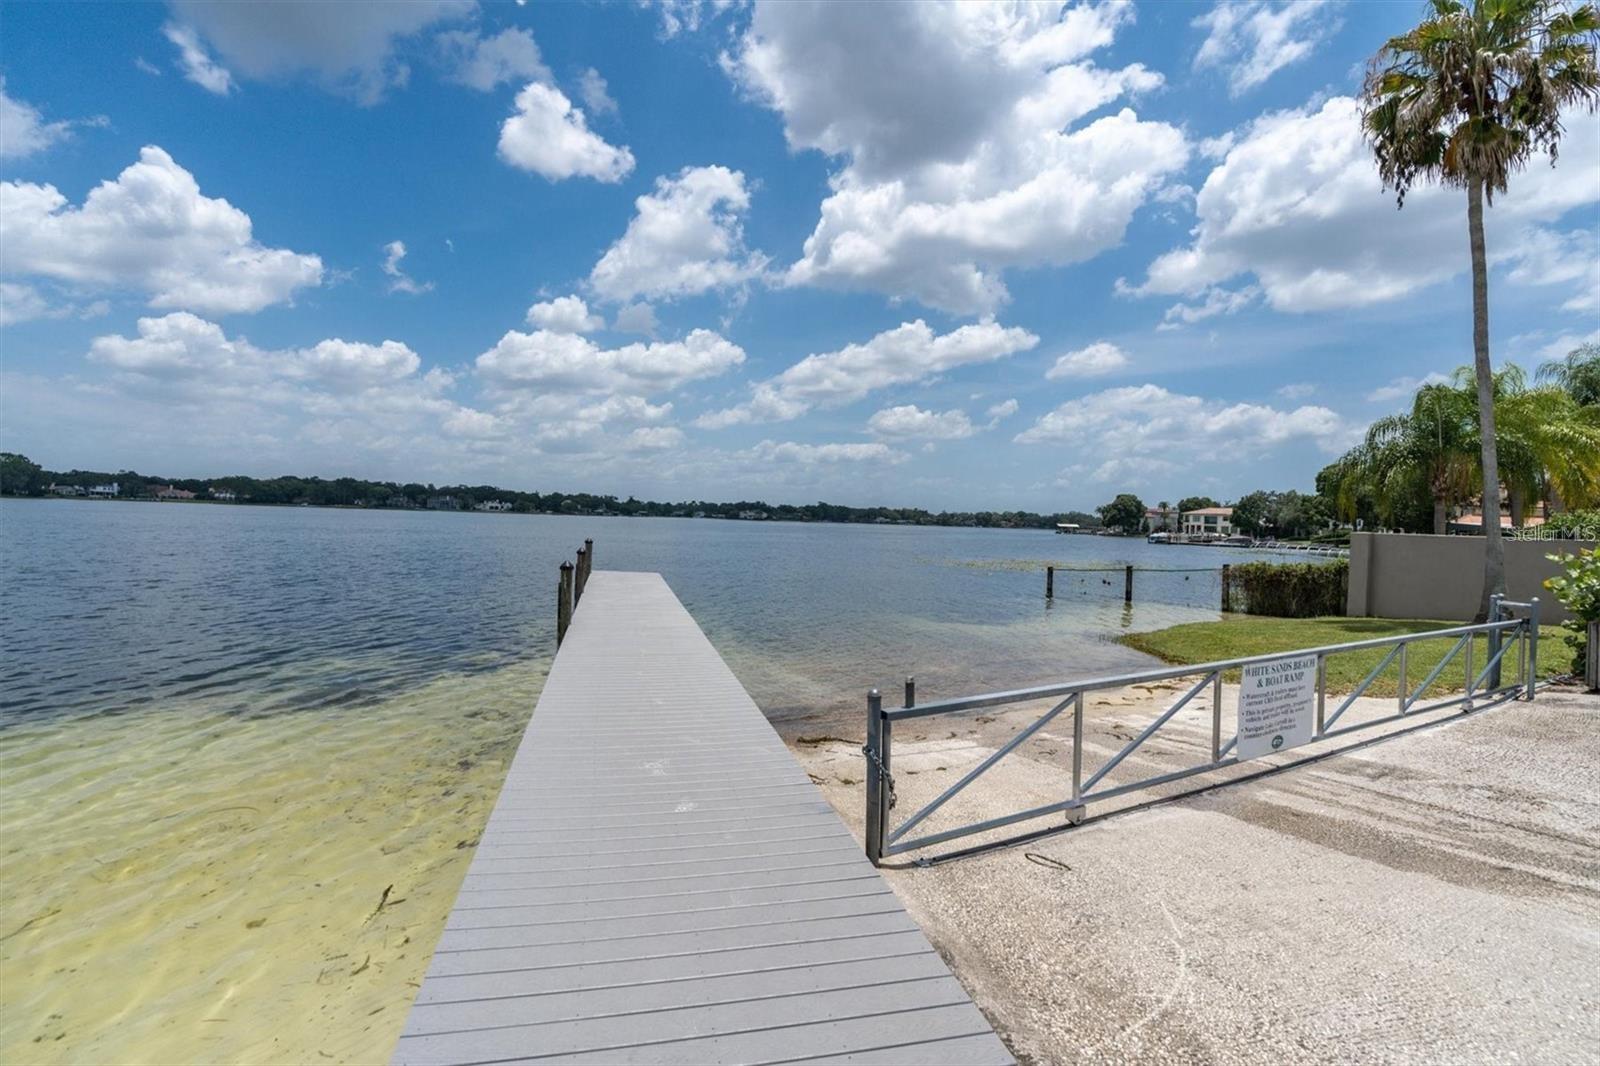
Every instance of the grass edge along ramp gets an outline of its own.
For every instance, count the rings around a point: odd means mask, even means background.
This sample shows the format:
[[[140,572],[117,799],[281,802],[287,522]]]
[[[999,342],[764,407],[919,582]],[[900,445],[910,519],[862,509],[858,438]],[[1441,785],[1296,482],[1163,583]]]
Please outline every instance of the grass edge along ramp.
[[[1464,623],[1440,621],[1343,617],[1291,618],[1231,615],[1218,621],[1181,624],[1156,631],[1123,635],[1118,642],[1176,665],[1194,664],[1375,639],[1453,627]],[[1353,690],[1390,650],[1388,646],[1331,655],[1327,661],[1329,693],[1347,693]],[[1414,689],[1453,647],[1457,636],[1413,642],[1408,653],[1408,685]],[[1539,646],[1539,674],[1543,678],[1562,673],[1570,654],[1563,641],[1564,632],[1558,625],[1543,626]],[[1464,652],[1450,664],[1428,691],[1435,692],[1465,690]],[[1391,663],[1366,691],[1371,696],[1395,696],[1398,691],[1398,663]],[[1485,660],[1487,637],[1474,637],[1474,669],[1481,672]],[[1507,681],[1518,666],[1514,647],[1503,660]],[[1237,669],[1226,672],[1225,681],[1238,682]]]

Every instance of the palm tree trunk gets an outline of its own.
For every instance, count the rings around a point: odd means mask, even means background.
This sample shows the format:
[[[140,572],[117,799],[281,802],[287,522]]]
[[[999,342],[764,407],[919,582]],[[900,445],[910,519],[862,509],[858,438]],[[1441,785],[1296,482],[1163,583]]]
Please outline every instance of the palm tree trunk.
[[[1435,495],[1433,502],[1433,534],[1442,535],[1446,533],[1447,511],[1447,504],[1444,497]]]
[[[1520,529],[1524,524],[1526,505],[1526,492],[1517,485],[1508,486],[1509,504],[1513,528]]]
[[[1483,221],[1483,182],[1473,177],[1468,186],[1468,217],[1472,272],[1474,362],[1478,397],[1483,479],[1482,508],[1485,545],[1484,583],[1477,618],[1481,622],[1488,618],[1490,595],[1504,592],[1504,549],[1500,528],[1500,490],[1495,425],[1492,367],[1490,360],[1488,336],[1488,295],[1486,254]]]

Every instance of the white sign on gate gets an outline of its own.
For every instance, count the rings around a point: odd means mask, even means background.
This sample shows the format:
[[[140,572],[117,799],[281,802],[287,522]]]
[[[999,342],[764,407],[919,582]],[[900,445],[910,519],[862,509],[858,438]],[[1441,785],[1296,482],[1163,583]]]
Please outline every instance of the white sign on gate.
[[[1317,672],[1317,656],[1305,655],[1243,666],[1237,716],[1237,757],[1241,761],[1289,749],[1314,739]]]

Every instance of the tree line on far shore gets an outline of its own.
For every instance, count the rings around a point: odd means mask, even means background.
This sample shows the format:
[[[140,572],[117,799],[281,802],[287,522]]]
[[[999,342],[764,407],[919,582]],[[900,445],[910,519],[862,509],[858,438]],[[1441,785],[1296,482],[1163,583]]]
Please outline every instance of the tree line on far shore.
[[[291,477],[259,478],[237,475],[206,479],[149,477],[132,471],[50,471],[17,453],[0,453],[0,493],[15,496],[45,496],[52,485],[90,487],[117,482],[120,498],[151,498],[157,486],[188,490],[202,500],[214,491],[232,493],[235,503],[348,507],[371,509],[423,509],[449,498],[451,510],[465,510],[493,501],[507,503],[513,513],[610,514],[629,516],[737,518],[789,521],[852,523],[893,523],[991,528],[1051,528],[1065,521],[1096,529],[1100,520],[1093,514],[1074,511],[1052,514],[1018,511],[932,512],[921,508],[853,507],[822,502],[804,505],[770,504],[763,501],[654,501],[589,493],[521,492],[489,485],[444,485],[374,481],[352,478]]]

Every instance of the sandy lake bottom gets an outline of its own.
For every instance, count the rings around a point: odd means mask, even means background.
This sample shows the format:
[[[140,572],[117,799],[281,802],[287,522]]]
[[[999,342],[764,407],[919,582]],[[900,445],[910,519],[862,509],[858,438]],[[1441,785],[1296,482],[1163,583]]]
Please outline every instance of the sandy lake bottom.
[[[382,1061],[391,1050],[533,702],[547,665],[530,661],[483,673],[449,675],[359,710],[250,716],[158,702],[129,713],[10,727],[0,738],[0,823],[8,827],[0,853],[4,890],[0,898],[0,1061],[11,1063],[233,1061],[296,1063]]]

